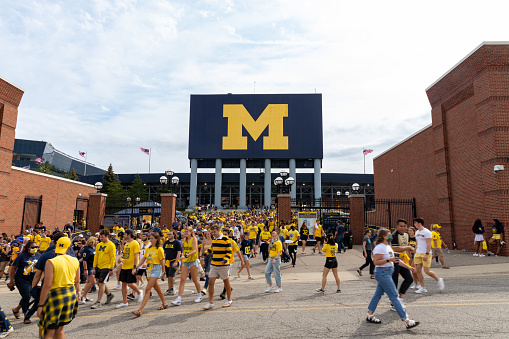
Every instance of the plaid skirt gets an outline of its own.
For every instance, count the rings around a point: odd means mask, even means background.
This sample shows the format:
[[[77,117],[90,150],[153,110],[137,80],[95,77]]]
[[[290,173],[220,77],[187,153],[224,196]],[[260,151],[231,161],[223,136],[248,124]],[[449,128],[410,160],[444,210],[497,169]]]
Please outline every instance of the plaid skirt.
[[[78,302],[76,292],[74,286],[70,286],[52,290],[49,292],[48,297],[44,303],[42,312],[42,316],[38,324],[42,331],[42,336],[44,337],[47,331],[56,329],[61,326],[69,324],[75,317],[78,311]]]

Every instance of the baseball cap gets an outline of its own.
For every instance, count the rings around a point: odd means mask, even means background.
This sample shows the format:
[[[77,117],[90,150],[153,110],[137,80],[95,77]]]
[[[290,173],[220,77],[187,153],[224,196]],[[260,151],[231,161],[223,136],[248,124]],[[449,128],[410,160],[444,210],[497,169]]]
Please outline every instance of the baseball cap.
[[[442,227],[437,224],[435,224],[434,223],[433,228],[440,228]]]
[[[71,243],[69,238],[64,236],[58,239],[55,249],[55,253],[60,254],[65,254]]]
[[[83,234],[79,234],[78,237],[84,237]]]
[[[134,231],[131,229],[127,229],[125,232],[125,234],[129,234],[130,236],[134,236]]]
[[[137,230],[136,233],[139,234],[141,233],[141,230]]]
[[[117,233],[113,232],[109,234],[112,236],[116,236],[116,234]]]

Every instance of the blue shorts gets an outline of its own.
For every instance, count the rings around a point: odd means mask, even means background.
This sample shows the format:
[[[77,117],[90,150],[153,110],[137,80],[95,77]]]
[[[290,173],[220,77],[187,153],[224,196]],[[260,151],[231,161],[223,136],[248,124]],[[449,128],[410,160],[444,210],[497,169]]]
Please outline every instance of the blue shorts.
[[[197,266],[195,267],[199,268],[199,260],[196,260],[192,262],[182,262],[182,265],[188,268],[190,268],[194,266]]]
[[[159,264],[152,264],[151,266],[151,270],[148,270],[147,268],[147,276],[150,278],[161,278],[162,274],[162,266]]]
[[[87,272],[88,276],[93,276],[93,268],[87,268]]]

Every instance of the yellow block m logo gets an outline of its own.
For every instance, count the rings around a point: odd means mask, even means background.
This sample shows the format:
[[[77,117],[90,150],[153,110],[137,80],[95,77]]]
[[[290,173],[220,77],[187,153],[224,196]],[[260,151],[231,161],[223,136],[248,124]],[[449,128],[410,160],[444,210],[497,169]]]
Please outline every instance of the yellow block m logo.
[[[255,142],[267,127],[269,128],[268,136],[264,136],[263,141],[263,150],[288,150],[288,137],[283,135],[283,118],[288,116],[288,104],[269,104],[256,121],[252,117],[242,104],[225,104],[223,107],[223,117],[228,117],[228,125],[227,136],[223,137],[223,150],[247,150],[247,137],[242,135],[242,125]]]

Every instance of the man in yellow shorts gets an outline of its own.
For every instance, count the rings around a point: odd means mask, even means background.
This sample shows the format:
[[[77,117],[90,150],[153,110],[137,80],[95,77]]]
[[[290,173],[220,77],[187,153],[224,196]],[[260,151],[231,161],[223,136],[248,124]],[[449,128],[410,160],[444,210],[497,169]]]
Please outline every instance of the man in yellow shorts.
[[[503,238],[504,240],[504,229],[502,225],[498,219],[492,219],[496,222],[495,223],[492,229],[493,233],[492,237],[495,241],[496,248],[495,251],[495,257],[498,257],[500,249],[500,245]]]
[[[437,286],[441,291],[445,287],[443,279],[438,277],[434,272],[430,270],[432,255],[431,256],[432,240],[432,232],[423,227],[425,221],[421,218],[414,218],[414,225],[418,230],[415,234],[417,243],[416,247],[416,251],[414,259],[414,263],[416,268],[416,274],[421,286],[414,292],[420,294],[428,292],[424,284],[424,279],[422,271],[423,267],[425,273],[437,281]]]

